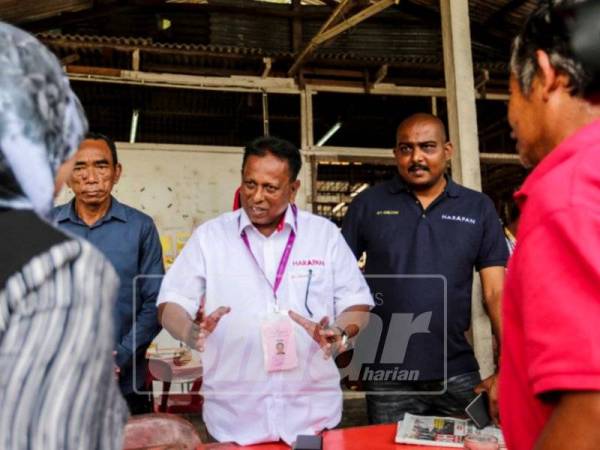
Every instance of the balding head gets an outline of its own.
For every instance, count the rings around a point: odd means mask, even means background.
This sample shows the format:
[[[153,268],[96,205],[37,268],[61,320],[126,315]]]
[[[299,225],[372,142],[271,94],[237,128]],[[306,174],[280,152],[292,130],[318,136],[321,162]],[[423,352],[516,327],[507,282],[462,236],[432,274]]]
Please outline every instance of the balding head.
[[[394,152],[396,161],[400,176],[410,188],[416,192],[428,192],[438,194],[445,185],[444,173],[452,154],[452,144],[448,142],[444,125],[440,119],[430,114],[419,113],[411,116],[403,121],[397,129],[396,144]]]
[[[416,113],[407,118],[401,122],[397,129],[397,136],[402,132],[406,130],[415,126],[421,126],[425,124],[433,125],[437,129],[440,134],[439,136],[442,143],[446,143],[448,139],[445,125],[438,117],[428,113]]]

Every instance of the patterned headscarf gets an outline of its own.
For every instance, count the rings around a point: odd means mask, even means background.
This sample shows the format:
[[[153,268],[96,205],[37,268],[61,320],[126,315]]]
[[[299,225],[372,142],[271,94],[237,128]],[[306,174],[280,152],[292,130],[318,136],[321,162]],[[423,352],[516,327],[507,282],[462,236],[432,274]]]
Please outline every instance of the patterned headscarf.
[[[29,34],[8,24],[0,22],[0,207],[15,209],[32,209],[44,217],[52,206],[54,187],[54,178],[58,169],[76,150],[87,129],[87,121],[80,103],[70,87],[68,79],[62,70],[56,57],[35,38]]]

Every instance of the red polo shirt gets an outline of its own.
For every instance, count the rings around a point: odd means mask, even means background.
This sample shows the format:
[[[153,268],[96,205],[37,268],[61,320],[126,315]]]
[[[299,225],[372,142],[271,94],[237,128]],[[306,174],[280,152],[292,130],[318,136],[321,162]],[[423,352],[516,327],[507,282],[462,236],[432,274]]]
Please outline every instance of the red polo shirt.
[[[522,211],[515,252],[509,264],[503,302],[503,338],[500,380],[500,405],[501,421],[509,449],[532,449],[553,410],[553,406],[540,400],[540,394],[557,391],[600,390],[600,121],[596,121],[567,138],[536,167],[515,197]]]

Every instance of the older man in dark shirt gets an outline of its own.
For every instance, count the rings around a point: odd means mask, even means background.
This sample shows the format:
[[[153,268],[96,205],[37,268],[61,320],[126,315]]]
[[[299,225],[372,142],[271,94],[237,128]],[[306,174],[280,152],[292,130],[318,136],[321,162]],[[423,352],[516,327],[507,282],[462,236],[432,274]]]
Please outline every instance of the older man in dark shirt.
[[[76,197],[67,204],[54,208],[52,215],[60,227],[88,240],[104,253],[119,274],[121,284],[114,312],[114,325],[116,348],[116,363],[120,370],[120,388],[133,414],[150,412],[150,396],[140,394],[146,373],[145,354],[147,347],[160,330],[155,303],[160,286],[161,276],[164,272],[160,242],[157,230],[151,217],[116,200],[111,194],[113,186],[118,182],[122,169],[118,160],[115,143],[104,135],[90,134],[82,143],[76,155],[75,167],[68,183]]]

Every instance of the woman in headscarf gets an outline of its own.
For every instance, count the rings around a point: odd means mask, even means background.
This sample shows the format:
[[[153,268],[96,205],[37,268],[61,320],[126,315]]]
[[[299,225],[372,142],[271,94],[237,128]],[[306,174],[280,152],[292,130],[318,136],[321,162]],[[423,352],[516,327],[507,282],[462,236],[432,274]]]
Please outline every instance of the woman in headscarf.
[[[127,418],[127,410],[114,378],[112,350],[112,305],[115,297],[118,277],[103,256],[90,245],[55,229],[42,219],[51,208],[54,195],[72,168],[72,157],[87,128],[85,115],[55,57],[32,36],[0,21],[0,367],[0,449],[109,449],[121,447],[123,426]]]

